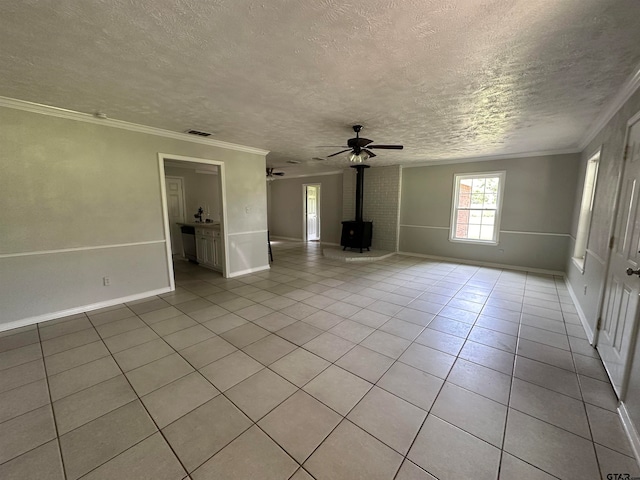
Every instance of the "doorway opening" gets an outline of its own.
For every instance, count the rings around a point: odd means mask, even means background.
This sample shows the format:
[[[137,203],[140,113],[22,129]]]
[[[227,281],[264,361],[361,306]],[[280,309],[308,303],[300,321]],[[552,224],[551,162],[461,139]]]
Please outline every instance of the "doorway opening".
[[[185,249],[180,224],[195,225],[203,224],[212,227],[219,224],[219,238],[214,231],[211,244],[218,250],[210,252],[211,262],[219,264],[216,269],[221,271],[223,277],[227,277],[228,267],[226,198],[224,163],[220,161],[166,154],[158,154],[167,259],[171,289],[175,290],[175,281],[173,263],[174,257],[185,258]]]
[[[319,242],[321,237],[321,218],[320,198],[321,184],[303,184],[303,242]]]

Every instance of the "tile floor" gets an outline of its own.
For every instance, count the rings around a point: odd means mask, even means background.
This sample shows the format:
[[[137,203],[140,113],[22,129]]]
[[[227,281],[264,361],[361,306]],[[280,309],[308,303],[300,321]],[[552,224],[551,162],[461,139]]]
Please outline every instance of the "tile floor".
[[[176,292],[0,334],[0,477],[4,479],[311,479],[582,479],[607,478],[608,473],[640,474],[616,413],[616,401],[596,351],[589,346],[572,303],[561,278],[395,256],[376,263],[348,264],[322,258],[319,245],[275,243],[272,270],[231,280],[179,260],[176,264]]]

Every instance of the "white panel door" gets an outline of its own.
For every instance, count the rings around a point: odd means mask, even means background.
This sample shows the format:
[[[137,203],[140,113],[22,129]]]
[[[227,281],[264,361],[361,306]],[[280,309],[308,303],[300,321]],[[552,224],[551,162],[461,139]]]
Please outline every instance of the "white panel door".
[[[184,203],[183,182],[182,178],[176,177],[172,177],[166,176],[165,181],[167,200],[167,206],[171,240],[172,254],[182,254],[182,245],[181,232],[180,227],[176,224],[184,222]]]
[[[609,265],[601,324],[597,347],[619,399],[623,397],[626,384],[631,352],[633,348],[638,314],[638,305],[640,289],[640,279],[637,273],[629,275],[627,271],[637,271],[640,264],[640,211],[638,207],[640,196],[640,122],[636,122],[630,129],[628,137],[626,162],[625,162],[615,227],[614,240]]]

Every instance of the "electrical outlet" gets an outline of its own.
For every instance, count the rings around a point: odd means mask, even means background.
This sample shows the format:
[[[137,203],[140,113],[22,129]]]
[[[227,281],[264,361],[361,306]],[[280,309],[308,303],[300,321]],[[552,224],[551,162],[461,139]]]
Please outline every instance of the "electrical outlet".
[[[583,290],[585,296],[587,293],[587,285],[584,285]]]
[[[106,276],[104,277],[103,278],[103,285],[106,286],[110,286],[111,283],[110,278],[111,277]]]

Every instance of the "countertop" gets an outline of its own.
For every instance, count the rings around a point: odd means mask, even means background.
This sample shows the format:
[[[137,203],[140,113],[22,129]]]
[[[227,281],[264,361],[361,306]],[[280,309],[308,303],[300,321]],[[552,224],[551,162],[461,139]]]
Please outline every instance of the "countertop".
[[[202,223],[198,222],[188,223],[180,223],[179,221],[178,225],[183,226],[190,226],[198,228],[220,228],[220,222],[211,222],[207,223],[203,222]]]

